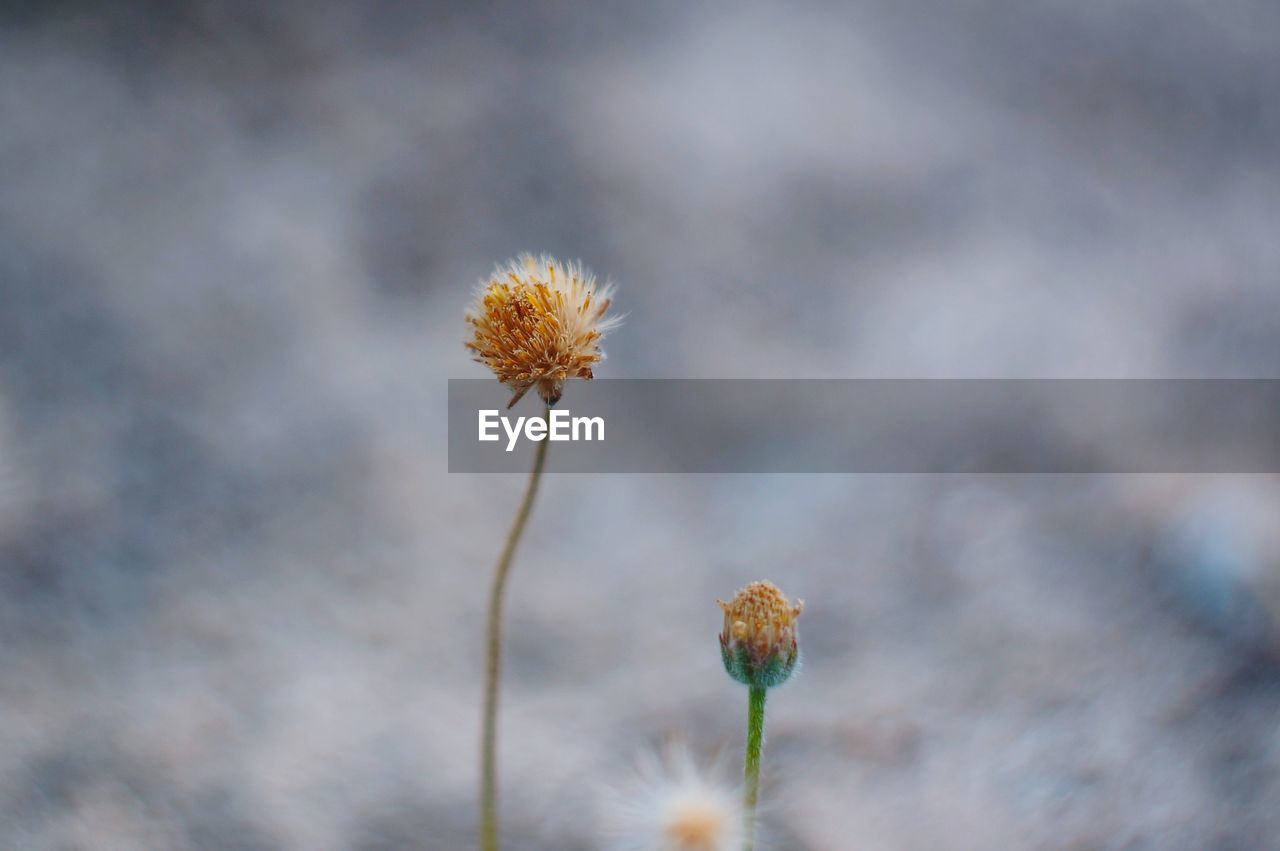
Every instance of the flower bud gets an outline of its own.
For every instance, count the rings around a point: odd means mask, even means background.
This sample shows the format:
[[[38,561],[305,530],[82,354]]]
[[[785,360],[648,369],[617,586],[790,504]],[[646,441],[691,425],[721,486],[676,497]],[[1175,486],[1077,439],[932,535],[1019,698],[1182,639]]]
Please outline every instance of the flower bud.
[[[740,683],[757,688],[770,688],[781,684],[789,678],[798,660],[798,631],[796,621],[803,609],[803,600],[793,605],[775,585],[766,581],[751,583],[737,593],[731,602],[717,601],[724,613],[724,624],[720,639],[723,661],[728,674]]]

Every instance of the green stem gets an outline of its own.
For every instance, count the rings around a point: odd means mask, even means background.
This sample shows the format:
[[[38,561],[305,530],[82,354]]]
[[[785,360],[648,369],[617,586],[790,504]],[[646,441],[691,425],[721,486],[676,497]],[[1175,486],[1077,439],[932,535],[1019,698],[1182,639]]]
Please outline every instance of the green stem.
[[[480,845],[483,851],[496,851],[499,847],[498,839],[496,750],[498,697],[501,663],[502,616],[505,588],[514,554],[530,514],[543,471],[549,440],[544,439],[537,444],[533,468],[519,509],[494,572],[489,597],[487,627],[487,660],[485,686],[482,744]],[[550,410],[548,406],[544,415],[549,422]]]
[[[745,764],[745,851],[753,851],[757,803],[758,799],[760,768],[765,716],[765,708],[767,689],[753,686],[749,690],[748,725]]]

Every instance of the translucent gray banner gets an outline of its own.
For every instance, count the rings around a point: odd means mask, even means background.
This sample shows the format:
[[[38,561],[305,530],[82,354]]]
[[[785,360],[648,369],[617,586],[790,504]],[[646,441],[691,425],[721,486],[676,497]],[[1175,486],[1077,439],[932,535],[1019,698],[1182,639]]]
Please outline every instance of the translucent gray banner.
[[[601,379],[569,382],[554,416],[548,473],[1067,473],[1280,473],[1280,380],[984,380],[911,380]],[[508,411],[509,392],[495,380],[449,380],[449,472],[454,473],[527,473],[543,412],[534,392]]]

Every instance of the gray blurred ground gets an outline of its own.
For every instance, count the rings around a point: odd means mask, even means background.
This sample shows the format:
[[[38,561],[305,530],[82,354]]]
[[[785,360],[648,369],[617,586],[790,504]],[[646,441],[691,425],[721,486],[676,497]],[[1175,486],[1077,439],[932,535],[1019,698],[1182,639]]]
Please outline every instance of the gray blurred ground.
[[[522,481],[446,474],[444,378],[481,375],[461,346],[469,290],[494,262],[525,249],[578,257],[617,280],[627,320],[600,374],[637,377],[1280,376],[1280,7],[1266,0],[1010,3],[859,2],[852,4],[497,4],[7,3],[0,16],[0,847],[19,849],[465,849],[473,840],[482,608],[487,577]],[[804,675],[771,700],[769,828],[778,849],[1280,848],[1280,688],[1275,659],[1277,482],[1266,478],[550,477],[515,571],[503,722],[504,809],[511,849],[594,849],[601,790],[622,780],[636,748],[679,733],[703,753],[740,747],[744,698],[718,667],[716,599],[761,576],[806,599]]]

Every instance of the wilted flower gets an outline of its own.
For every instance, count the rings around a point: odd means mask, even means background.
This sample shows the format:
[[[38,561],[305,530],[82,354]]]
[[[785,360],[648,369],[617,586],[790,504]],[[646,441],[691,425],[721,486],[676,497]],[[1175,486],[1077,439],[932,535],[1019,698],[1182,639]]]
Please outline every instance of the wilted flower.
[[[795,668],[798,658],[798,628],[796,622],[803,609],[803,600],[793,605],[775,585],[766,581],[752,582],[738,592],[730,603],[717,601],[724,613],[724,624],[720,639],[723,660],[726,670],[732,678],[746,685],[761,688],[771,688],[786,681]]]
[[[627,786],[612,793],[605,815],[610,848],[616,851],[741,851],[744,839],[744,814],[739,790],[725,783],[717,766],[701,772],[686,748],[672,745],[662,756],[647,751],[639,758],[635,778]]]
[[[562,263],[547,255],[524,254],[496,269],[478,290],[472,311],[465,318],[473,328],[473,338],[465,344],[475,354],[475,360],[489,367],[515,393],[508,407],[514,404],[533,386],[546,404],[553,405],[560,399],[565,381],[570,378],[592,379],[593,365],[605,358],[599,344],[603,336],[621,321],[620,317],[605,317],[611,303],[612,284],[597,285],[595,277],[579,263]]]

